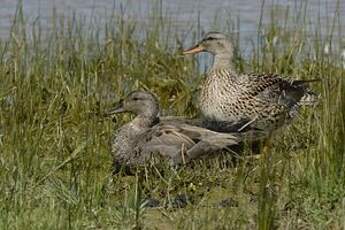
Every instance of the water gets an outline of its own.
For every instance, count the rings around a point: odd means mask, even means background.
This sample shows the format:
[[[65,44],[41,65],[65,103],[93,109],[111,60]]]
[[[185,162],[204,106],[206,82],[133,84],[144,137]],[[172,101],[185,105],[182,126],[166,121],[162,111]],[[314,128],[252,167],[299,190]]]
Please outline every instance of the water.
[[[156,16],[152,12],[160,12],[159,15],[164,19],[171,22],[172,30],[177,33],[184,34],[188,34],[189,28],[200,28],[200,31],[205,31],[230,27],[229,23],[233,22],[236,28],[231,30],[240,33],[244,41],[255,39],[257,32],[261,11],[263,14],[263,25],[270,21],[270,11],[274,6],[278,21],[281,16],[281,21],[284,21],[284,12],[288,7],[290,14],[297,14],[306,6],[306,23],[309,25],[310,35],[313,31],[313,27],[321,25],[321,30],[326,36],[329,32],[329,29],[336,11],[338,10],[340,20],[340,24],[345,25],[345,0],[339,0],[265,0],[264,5],[262,0],[169,0],[162,1],[154,0],[52,0],[23,0],[23,8],[26,21],[31,25],[39,19],[42,27],[48,30],[51,21],[54,16],[54,11],[57,16],[69,16],[74,13],[78,16],[90,21],[96,26],[112,14],[119,15],[123,15],[128,19],[136,22],[145,26],[149,24],[151,18]],[[4,39],[8,38],[10,29],[18,3],[14,0],[0,0],[0,38]],[[345,26],[336,29],[344,31]]]

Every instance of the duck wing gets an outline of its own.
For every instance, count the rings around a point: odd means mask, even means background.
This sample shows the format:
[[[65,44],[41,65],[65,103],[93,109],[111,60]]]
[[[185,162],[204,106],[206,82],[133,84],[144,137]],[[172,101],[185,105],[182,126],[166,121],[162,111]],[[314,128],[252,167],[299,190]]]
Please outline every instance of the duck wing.
[[[245,86],[245,90],[248,95],[273,102],[277,102],[286,106],[291,107],[297,104],[312,104],[316,103],[318,97],[315,93],[311,92],[308,86],[311,83],[320,81],[320,79],[304,80],[287,80],[276,74],[264,74],[262,75],[250,74],[248,75],[243,75],[243,83]]]
[[[241,142],[248,141],[257,141],[262,140],[267,137],[268,133],[263,131],[257,130],[250,130],[243,132],[239,132],[225,133],[212,131],[201,127],[193,126],[186,124],[179,124],[178,127],[181,133],[185,135],[194,140],[196,144],[187,150],[185,160],[187,162],[199,158],[210,155],[211,153],[218,152],[222,150],[227,149],[231,146],[240,144]]]
[[[158,153],[162,156],[170,159],[173,165],[179,164],[183,162],[188,162],[193,159],[209,154],[216,151],[219,151],[229,146],[234,145],[239,143],[237,135],[216,132],[203,128],[183,123],[176,123],[174,124],[159,124],[153,127],[150,132],[150,139],[143,144],[143,154],[145,155],[149,153]]]
[[[160,123],[166,125],[178,125],[176,124],[184,125],[197,126],[197,127],[207,129],[211,131],[229,133],[234,133],[238,132],[241,128],[249,122],[250,122],[250,119],[243,119],[235,121],[221,121],[205,119],[195,118],[190,118],[182,116],[163,116],[165,117],[160,117]],[[250,130],[252,128],[248,126],[248,128],[241,130],[241,132],[245,132]],[[262,131],[258,129],[257,129],[254,131]]]

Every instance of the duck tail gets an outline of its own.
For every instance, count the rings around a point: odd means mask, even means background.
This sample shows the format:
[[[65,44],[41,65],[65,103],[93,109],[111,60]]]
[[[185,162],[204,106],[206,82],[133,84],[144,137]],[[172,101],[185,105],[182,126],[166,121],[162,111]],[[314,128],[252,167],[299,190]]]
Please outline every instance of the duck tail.
[[[321,82],[321,79],[319,78],[314,78],[316,79],[304,80],[293,80],[291,81],[291,85],[297,86],[306,85],[311,84],[309,83]]]
[[[315,106],[317,105],[320,98],[320,95],[317,94],[311,91],[307,91],[301,98],[298,103],[301,106]]]
[[[294,86],[297,87],[301,87],[301,90],[302,88],[304,92],[303,95],[298,102],[298,106],[313,106],[317,105],[320,98],[320,95],[313,92],[309,89],[308,85],[311,83],[321,82],[321,79],[319,78],[315,78],[317,79],[303,80],[294,80],[290,83]]]

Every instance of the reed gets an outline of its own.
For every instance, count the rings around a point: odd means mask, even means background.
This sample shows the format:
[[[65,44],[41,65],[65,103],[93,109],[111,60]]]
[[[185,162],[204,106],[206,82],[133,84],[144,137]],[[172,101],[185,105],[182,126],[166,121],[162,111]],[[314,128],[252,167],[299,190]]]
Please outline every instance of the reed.
[[[258,227],[262,229],[285,228],[344,229],[345,207],[345,158],[345,71],[337,49],[326,55],[323,47],[329,43],[336,47],[341,43],[340,14],[336,12],[327,32],[318,27],[309,27],[303,6],[300,13],[292,16],[287,8],[283,22],[276,21],[277,9],[271,8],[271,23],[260,26],[249,56],[240,52],[240,33],[233,37],[237,46],[236,68],[241,71],[273,72],[301,79],[321,77],[322,83],[313,87],[323,96],[317,108],[306,109],[296,121],[275,137],[267,158],[257,160],[239,156],[235,159],[226,154],[207,161],[194,162],[193,166],[175,170],[164,164],[153,164],[133,177],[111,174],[111,161],[108,144],[112,131],[130,118],[117,118],[116,122],[102,118],[102,112],[127,93],[138,88],[149,90],[159,95],[164,114],[196,115],[195,96],[199,82],[202,78],[196,62],[180,55],[181,38],[172,31],[170,22],[159,16],[159,7],[155,12],[149,27],[141,28],[122,16],[113,16],[95,27],[76,15],[57,17],[53,20],[49,31],[44,31],[37,20],[29,31],[21,8],[19,4],[8,39],[0,40],[0,229],[78,229],[82,228],[123,229],[176,229],[238,229]],[[187,207],[178,209],[173,205],[177,195],[188,197]],[[147,208],[148,197],[159,200],[162,206],[158,209]],[[237,23],[233,23],[218,27],[231,33]],[[196,35],[200,34],[200,28],[193,28],[190,33]]]

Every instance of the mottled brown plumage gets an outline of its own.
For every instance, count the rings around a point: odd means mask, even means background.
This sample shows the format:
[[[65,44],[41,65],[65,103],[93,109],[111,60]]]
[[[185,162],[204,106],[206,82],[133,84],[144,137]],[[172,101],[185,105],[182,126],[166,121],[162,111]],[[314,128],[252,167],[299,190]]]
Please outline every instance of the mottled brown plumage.
[[[234,71],[231,65],[233,53],[233,48],[231,42],[224,34],[215,32],[207,33],[205,38],[192,48],[184,51],[185,55],[204,51],[214,54],[214,63],[201,86],[201,93],[199,99],[199,107],[204,118],[206,127],[224,131],[242,131],[248,128],[264,130],[270,132],[290,122],[293,117],[297,114],[298,109],[301,105],[314,104],[317,100],[317,96],[308,89],[306,84],[315,80],[306,81],[300,80],[296,81],[284,79],[278,75],[274,74],[239,74]],[[224,130],[224,124],[232,124],[227,126],[230,130]]]

